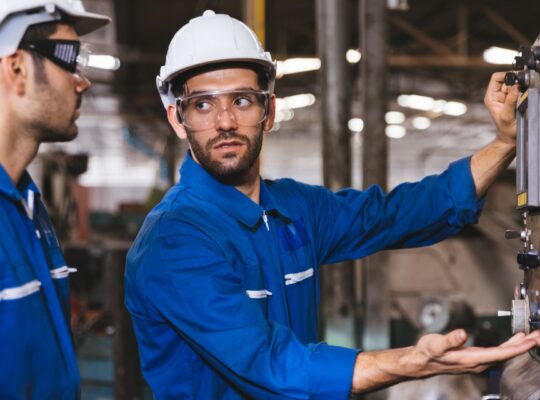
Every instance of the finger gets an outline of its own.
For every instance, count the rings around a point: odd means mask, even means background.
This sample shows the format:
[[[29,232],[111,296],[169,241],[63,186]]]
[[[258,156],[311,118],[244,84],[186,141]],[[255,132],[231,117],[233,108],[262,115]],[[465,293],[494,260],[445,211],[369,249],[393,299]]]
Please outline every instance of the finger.
[[[530,339],[523,339],[515,344],[508,346],[502,346],[487,348],[472,347],[452,352],[444,361],[460,363],[473,366],[490,364],[507,360],[530,350],[537,346],[537,341]]]
[[[516,85],[511,88],[506,96],[506,98],[504,101],[505,105],[510,106],[515,109],[515,106],[520,95],[519,87]]]
[[[496,72],[494,73],[493,73],[488,84],[487,90],[486,91],[487,93],[499,91],[502,86],[504,82],[505,72]]]
[[[500,346],[508,346],[517,343],[527,336],[524,334],[526,333],[520,332],[511,337],[511,338],[501,344]]]
[[[466,343],[467,337],[466,332],[462,329],[457,329],[441,337],[441,340],[435,341],[432,348],[434,355],[441,355],[449,351],[460,348]]]

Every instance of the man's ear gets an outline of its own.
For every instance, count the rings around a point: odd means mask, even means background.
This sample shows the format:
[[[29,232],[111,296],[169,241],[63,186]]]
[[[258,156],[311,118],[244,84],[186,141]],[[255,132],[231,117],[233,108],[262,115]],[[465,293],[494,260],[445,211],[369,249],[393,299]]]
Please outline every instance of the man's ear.
[[[275,106],[276,108],[275,101],[275,96],[273,93],[270,98],[270,101],[268,115],[263,125],[263,129],[265,132],[269,132],[272,128],[274,126],[275,116]]]
[[[17,95],[25,95],[27,78],[29,74],[27,61],[23,53],[19,50],[14,53],[1,59],[0,67],[3,83],[14,90]]]
[[[187,134],[185,129],[183,125],[179,119],[180,119],[175,105],[169,105],[167,108],[167,117],[170,124],[174,130],[177,136],[181,139],[185,139],[187,138]]]

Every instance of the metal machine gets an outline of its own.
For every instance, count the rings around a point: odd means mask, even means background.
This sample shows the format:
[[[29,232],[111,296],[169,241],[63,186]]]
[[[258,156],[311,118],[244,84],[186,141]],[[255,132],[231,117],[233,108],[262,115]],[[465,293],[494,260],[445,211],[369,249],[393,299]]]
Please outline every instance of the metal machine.
[[[507,85],[517,84],[522,92],[517,107],[517,151],[516,170],[517,208],[522,214],[523,225],[521,231],[507,230],[505,235],[507,239],[520,238],[524,246],[517,254],[518,267],[523,270],[523,281],[517,285],[511,311],[500,311],[499,316],[512,316],[512,333],[523,332],[527,333],[540,328],[540,258],[539,254],[540,244],[540,35],[531,47],[521,46],[513,64],[513,71],[506,74],[505,81]],[[501,400],[540,400],[540,352],[536,349],[507,363],[501,379]]]

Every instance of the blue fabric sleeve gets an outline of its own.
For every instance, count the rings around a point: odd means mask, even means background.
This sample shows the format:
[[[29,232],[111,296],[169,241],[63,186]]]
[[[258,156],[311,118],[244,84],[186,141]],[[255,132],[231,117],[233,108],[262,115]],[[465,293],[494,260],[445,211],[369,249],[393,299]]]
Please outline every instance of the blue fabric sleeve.
[[[429,176],[416,183],[402,183],[386,195],[379,186],[373,186],[363,191],[348,189],[335,193],[323,188],[311,187],[303,192],[309,204],[307,208],[313,210],[310,220],[320,264],[330,264],[346,260],[360,258],[384,249],[406,248],[430,245],[456,234],[466,225],[476,223],[485,199],[477,200],[475,187],[470,168],[470,157],[451,163],[447,170],[439,175]]]
[[[144,307],[149,315],[155,315],[155,320],[164,320],[199,356],[232,385],[251,398],[263,399],[347,399],[350,393],[354,364],[358,351],[322,344],[301,344],[291,330],[265,318],[257,301],[247,297],[240,277],[225,259],[217,245],[194,227],[173,218],[161,222],[160,234],[144,257],[156,267],[139,270],[134,282],[129,282],[126,290],[144,293],[145,299],[137,299],[127,292],[128,308]],[[175,366],[163,365],[163,360],[174,358],[169,356],[178,350],[178,341],[165,336],[168,329],[163,329],[163,341],[158,336],[153,341],[139,340],[140,351],[144,352],[147,365],[143,365],[148,381],[167,379],[168,374],[173,381]],[[167,381],[154,381],[152,387],[158,387]],[[140,302],[134,307],[130,307],[133,301]],[[151,335],[160,335],[158,328]],[[148,331],[139,336],[148,338]],[[143,325],[135,329],[148,329]]]

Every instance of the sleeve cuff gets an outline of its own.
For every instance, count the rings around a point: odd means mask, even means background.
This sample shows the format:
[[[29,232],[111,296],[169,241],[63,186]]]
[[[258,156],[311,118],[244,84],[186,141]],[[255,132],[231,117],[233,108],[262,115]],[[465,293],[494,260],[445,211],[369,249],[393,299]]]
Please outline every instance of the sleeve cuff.
[[[480,199],[477,199],[475,186],[470,167],[470,163],[471,157],[467,157],[451,163],[448,170],[449,174],[449,183],[450,191],[455,208],[454,220],[449,222],[460,226],[477,223],[481,212],[485,202],[485,196]]]
[[[360,351],[343,347],[331,346],[325,343],[320,343],[313,346],[310,362],[309,381],[310,399],[316,400],[331,399],[341,399],[345,400],[349,398],[351,391],[354,367],[357,356]]]

